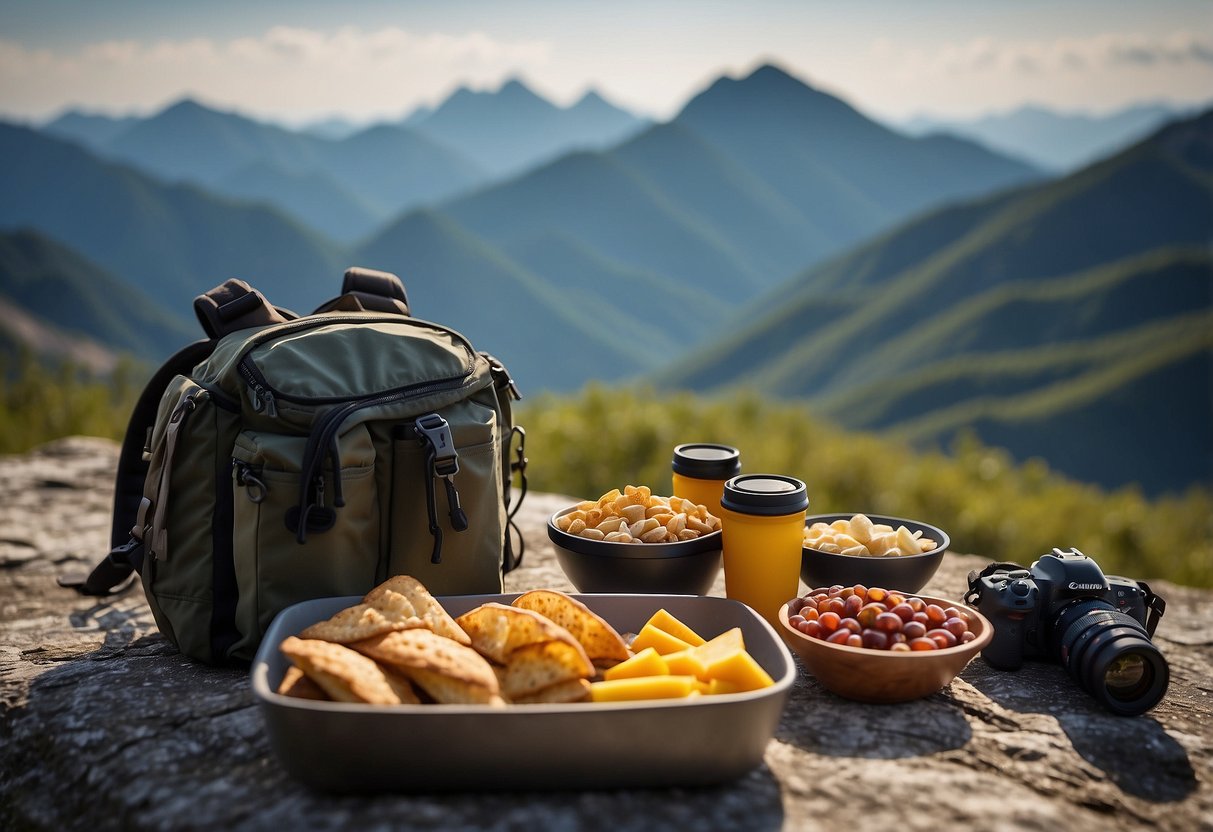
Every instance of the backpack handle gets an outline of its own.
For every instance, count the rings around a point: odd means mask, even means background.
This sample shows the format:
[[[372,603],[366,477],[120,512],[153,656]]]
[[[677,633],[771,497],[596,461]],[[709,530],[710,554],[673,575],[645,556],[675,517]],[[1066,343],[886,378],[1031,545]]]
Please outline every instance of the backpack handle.
[[[209,338],[217,339],[237,330],[286,322],[298,317],[295,313],[274,306],[258,291],[242,280],[233,278],[195,298],[194,309],[200,323]]]
[[[342,294],[317,308],[314,314],[337,311],[352,312],[368,311],[389,313],[410,316],[406,290],[400,278],[392,273],[359,267],[350,267],[344,274]]]

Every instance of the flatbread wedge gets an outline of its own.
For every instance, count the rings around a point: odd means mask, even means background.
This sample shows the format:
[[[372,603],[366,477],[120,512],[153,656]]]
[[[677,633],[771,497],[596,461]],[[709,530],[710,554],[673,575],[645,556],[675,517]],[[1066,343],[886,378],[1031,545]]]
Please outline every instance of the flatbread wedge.
[[[363,655],[344,646],[324,641],[290,636],[280,644],[280,651],[289,658],[332,699],[336,701],[391,705],[401,704],[400,699],[377,664]]]
[[[348,644],[391,632],[410,629],[427,629],[466,645],[471,643],[469,638],[420,582],[410,576],[396,576],[376,587],[364,597],[361,603],[340,611],[329,619],[306,628],[300,635],[304,638],[324,640],[342,644]]]
[[[473,649],[426,630],[407,630],[389,633],[353,644],[353,648],[403,674],[420,687],[436,701],[442,703],[491,703],[500,696],[500,686],[491,665]]]
[[[470,645],[470,639],[441,605],[417,579],[406,575],[397,575],[379,585],[364,597],[363,602],[376,608],[389,618],[398,617],[405,619],[416,617],[421,619],[427,629],[465,645]]]
[[[519,696],[511,701],[516,704],[557,704],[588,701],[591,690],[590,683],[585,679],[574,679],[564,682],[560,682],[532,693]]]
[[[277,690],[278,694],[292,697],[320,701],[328,701],[329,697],[324,690],[305,674],[299,667],[293,665],[287,669],[282,681]]]
[[[538,613],[493,602],[477,607],[456,619],[459,626],[470,636],[472,646],[480,653],[498,664],[504,665],[509,662],[511,653],[525,645],[556,641],[579,646],[577,640],[566,630]]]
[[[514,600],[512,606],[533,611],[543,616],[569,631],[583,647],[591,660],[597,664],[609,664],[625,660],[631,655],[624,640],[612,626],[582,603],[562,592],[542,589],[525,593]]]
[[[513,701],[554,685],[572,680],[588,678],[594,674],[594,667],[579,644],[562,641],[549,641],[525,645],[513,651],[506,666],[497,670],[502,693],[509,699]]]

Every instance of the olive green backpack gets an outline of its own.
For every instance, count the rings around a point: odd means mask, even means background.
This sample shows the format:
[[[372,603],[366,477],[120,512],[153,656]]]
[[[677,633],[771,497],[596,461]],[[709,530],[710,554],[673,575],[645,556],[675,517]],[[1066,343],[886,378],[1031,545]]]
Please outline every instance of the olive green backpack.
[[[525,433],[513,424],[512,403],[519,395],[505,368],[454,330],[410,316],[405,291],[396,275],[353,268],[346,272],[342,295],[302,318],[272,305],[245,282],[234,279],[195,299],[195,309],[209,338],[186,347],[156,372],[136,406],[122,448],[116,482],[112,551],[84,581],[63,582],[86,594],[109,594],[138,570],[159,630],[186,655],[210,663],[250,660],[274,615],[292,603],[316,597],[363,594],[390,575],[412,574],[436,594],[500,593],[503,574],[518,565],[510,535],[511,519],[525,493]],[[513,474],[520,475],[520,494],[510,509]]]

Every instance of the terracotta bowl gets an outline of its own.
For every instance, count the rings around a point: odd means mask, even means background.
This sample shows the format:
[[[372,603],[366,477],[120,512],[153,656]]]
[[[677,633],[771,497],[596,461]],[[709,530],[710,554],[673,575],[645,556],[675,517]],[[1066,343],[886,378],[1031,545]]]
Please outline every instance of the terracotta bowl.
[[[978,636],[968,643],[939,650],[916,652],[894,652],[838,645],[804,635],[788,623],[787,603],[779,611],[780,632],[788,646],[799,656],[807,670],[829,690],[843,697],[861,702],[885,704],[909,701],[927,696],[944,688],[992,639],[993,628],[989,620],[973,609],[957,601],[919,595],[925,602],[961,608],[968,613],[971,631]]]

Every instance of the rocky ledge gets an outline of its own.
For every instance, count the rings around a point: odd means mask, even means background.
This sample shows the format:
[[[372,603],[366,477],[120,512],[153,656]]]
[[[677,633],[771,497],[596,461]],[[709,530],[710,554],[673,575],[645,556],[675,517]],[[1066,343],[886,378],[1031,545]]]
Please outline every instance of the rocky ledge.
[[[108,541],[111,482],[118,449],[110,442],[77,438],[57,442],[26,455],[0,458],[0,829],[348,829],[775,829],[782,828],[1111,830],[1147,827],[1180,830],[1213,829],[1213,724],[1209,695],[1213,687],[1213,593],[1159,582],[1153,586],[1169,603],[1156,639],[1173,669],[1169,695],[1146,716],[1118,719],[1077,689],[1060,667],[1031,663],[1015,674],[992,671],[978,658],[944,691],[914,703],[890,706],[861,705],[837,698],[801,671],[763,765],[730,785],[693,789],[334,797],[310,792],[289,778],[272,755],[244,671],[211,669],[184,659],[160,637],[138,587],[106,600],[81,598],[56,586],[55,577],[90,567]],[[528,546],[525,566],[507,578],[507,589],[570,588],[543,533],[545,517],[568,498],[531,493],[520,518]],[[985,563],[981,558],[950,553],[926,592],[959,598],[968,571]]]

